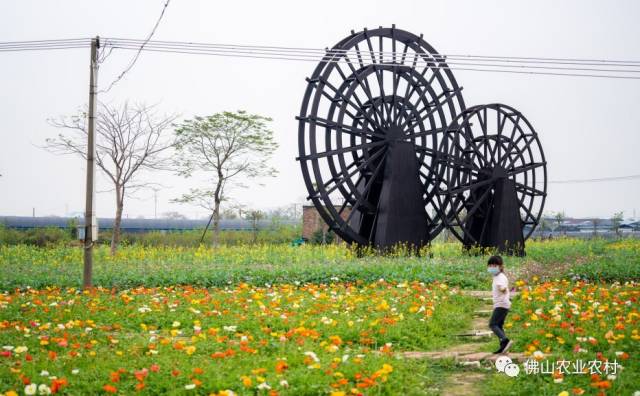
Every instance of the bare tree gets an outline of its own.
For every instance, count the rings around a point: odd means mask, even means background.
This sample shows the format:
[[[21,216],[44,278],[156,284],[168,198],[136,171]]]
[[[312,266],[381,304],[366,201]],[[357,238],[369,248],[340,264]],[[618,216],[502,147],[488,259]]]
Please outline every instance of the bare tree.
[[[262,116],[239,111],[217,113],[207,117],[196,117],[181,124],[176,130],[179,154],[175,161],[182,175],[189,177],[196,173],[205,174],[212,188],[194,188],[173,202],[192,203],[211,210],[213,221],[213,246],[219,245],[220,204],[228,199],[227,192],[231,185],[246,187],[240,180],[264,176],[275,176],[276,170],[266,164],[278,146],[273,137],[273,133],[266,125],[272,119]]]
[[[165,169],[169,162],[167,152],[175,143],[173,136],[167,137],[167,131],[177,116],[173,115],[158,116],[154,107],[143,104],[130,105],[127,101],[119,106],[112,106],[100,103],[96,120],[96,148],[95,159],[98,167],[112,184],[115,192],[116,208],[111,246],[111,255],[115,254],[120,238],[120,230],[125,198],[141,188],[148,187],[153,184],[143,181],[138,177],[142,171]],[[46,139],[45,149],[57,154],[73,154],[86,159],[87,133],[87,111],[82,111],[75,115],[63,116],[49,121],[50,125],[67,130],[54,138]]]

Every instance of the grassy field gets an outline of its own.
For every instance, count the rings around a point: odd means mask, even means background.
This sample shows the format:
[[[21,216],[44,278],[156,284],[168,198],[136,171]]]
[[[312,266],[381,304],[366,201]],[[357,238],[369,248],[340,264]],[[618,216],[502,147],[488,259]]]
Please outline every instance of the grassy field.
[[[153,247],[131,246],[121,248],[115,258],[109,255],[108,248],[103,246],[96,249],[94,272],[95,286],[127,288],[138,286],[160,286],[185,284],[204,287],[221,286],[243,282],[259,285],[278,283],[305,282],[328,282],[335,278],[344,281],[374,281],[380,278],[401,281],[445,282],[450,285],[475,289],[488,287],[491,281],[486,275],[486,256],[463,255],[459,244],[437,244],[423,251],[419,258],[402,251],[382,257],[369,253],[361,257],[345,246],[331,245],[327,246],[307,245],[299,247],[284,245],[257,245],[189,248],[179,247]],[[613,242],[599,239],[591,240],[561,239],[552,241],[528,242],[526,258],[507,258],[506,269],[512,278],[578,278],[609,281],[631,279],[640,279],[640,240],[628,239]],[[19,245],[15,246],[0,246],[0,290],[29,287],[40,288],[48,286],[77,287],[81,286],[82,252],[79,248],[62,246],[45,248]]]
[[[96,251],[95,290],[79,291],[82,263],[81,250],[64,246],[44,248],[21,246],[0,246],[0,374],[0,394],[52,393],[71,394],[236,394],[347,395],[444,394],[448,376],[466,369],[447,361],[398,359],[396,352],[437,350],[462,342],[453,335],[468,327],[478,300],[461,294],[460,289],[490,289],[490,278],[486,272],[486,256],[463,255],[458,244],[437,244],[417,258],[402,251],[383,257],[367,254],[359,256],[344,246],[310,246],[263,245],[205,248],[125,247],[113,258],[104,247]],[[507,274],[520,293],[505,324],[508,333],[516,342],[514,349],[538,361],[599,361],[601,373],[522,373],[515,379],[490,369],[477,394],[526,395],[632,394],[640,389],[639,342],[640,242],[632,239],[619,241],[562,239],[528,244],[525,258],[507,258]],[[605,362],[619,362],[617,374],[604,373]]]

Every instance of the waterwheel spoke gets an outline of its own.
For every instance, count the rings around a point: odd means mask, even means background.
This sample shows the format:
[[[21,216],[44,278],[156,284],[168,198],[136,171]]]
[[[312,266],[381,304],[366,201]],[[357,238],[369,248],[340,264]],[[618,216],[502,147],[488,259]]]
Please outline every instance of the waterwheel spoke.
[[[380,146],[387,143],[384,141],[372,141],[374,142],[369,142],[358,145],[341,148],[322,152],[309,154],[304,156],[299,157],[299,160],[311,160],[344,153]]]
[[[547,164],[544,162],[536,162],[538,163],[533,163],[526,165],[521,166],[519,167],[511,168],[507,169],[507,172],[508,176],[513,176],[517,174],[538,168],[543,166]]]
[[[519,128],[520,115],[518,114],[515,121],[512,122],[514,123],[509,140],[509,144],[505,150],[504,159],[505,160],[501,159],[499,165],[506,168],[506,164],[509,159],[510,159],[511,155],[511,151],[516,143],[515,140],[515,136],[516,132]]]
[[[370,157],[361,163],[352,171],[335,182],[335,185],[330,189],[325,191],[328,196],[329,195],[338,188],[345,182],[350,179],[359,171],[363,169],[372,162],[386,152],[384,148],[375,153]],[[324,186],[325,190],[333,180],[328,181]],[[352,167],[357,162],[353,162],[350,166],[345,169],[345,171]],[[346,172],[342,172],[343,175]]]
[[[407,118],[400,126],[403,129],[407,128],[411,128],[420,122],[424,122],[428,117],[435,113],[438,109],[442,107],[454,98],[457,93],[461,91],[462,88],[451,91],[444,91],[439,95],[432,101],[427,104],[424,108],[417,112],[417,114],[412,114],[412,116]],[[429,107],[433,107],[433,110],[428,111],[428,113],[416,121],[410,121],[414,118],[420,115],[423,111],[428,110]],[[443,96],[447,97],[442,101],[439,100]],[[437,104],[434,103],[437,101]]]
[[[351,135],[358,137],[366,137],[370,139],[373,137],[377,137],[383,139],[386,137],[379,133],[373,131],[369,129],[361,129],[351,126],[327,120],[323,118],[317,117],[307,116],[309,117],[297,117],[298,120],[309,123],[314,124],[317,126],[325,128],[342,132]]]
[[[382,168],[385,162],[384,159],[387,156],[385,151],[385,155],[376,167],[370,178],[370,180],[366,183],[364,188],[360,196],[352,207],[351,212],[345,221],[348,224],[356,211],[361,206],[363,201],[368,194],[378,174]]]
[[[475,201],[473,205],[467,212],[464,219],[461,224],[463,224],[466,226],[469,220],[473,215],[480,207],[482,203],[486,200],[489,195],[491,191],[491,189],[486,189],[486,191]]]

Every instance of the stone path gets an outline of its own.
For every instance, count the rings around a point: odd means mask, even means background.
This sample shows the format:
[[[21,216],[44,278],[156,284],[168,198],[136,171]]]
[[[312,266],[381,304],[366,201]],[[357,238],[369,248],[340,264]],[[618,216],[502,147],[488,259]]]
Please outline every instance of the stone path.
[[[397,357],[411,359],[452,359],[462,366],[479,369],[488,366],[493,370],[495,360],[502,355],[484,351],[489,344],[497,348],[497,341],[493,333],[488,327],[488,322],[493,308],[491,302],[491,291],[463,290],[462,295],[478,298],[483,304],[474,311],[474,317],[470,324],[470,328],[462,333],[456,335],[464,342],[439,351],[410,351],[398,353]],[[442,391],[442,395],[478,395],[477,385],[487,376],[486,372],[466,371],[454,374],[449,377]],[[527,357],[522,353],[506,353],[514,361],[524,361]],[[511,298],[515,297],[518,293],[511,292]]]

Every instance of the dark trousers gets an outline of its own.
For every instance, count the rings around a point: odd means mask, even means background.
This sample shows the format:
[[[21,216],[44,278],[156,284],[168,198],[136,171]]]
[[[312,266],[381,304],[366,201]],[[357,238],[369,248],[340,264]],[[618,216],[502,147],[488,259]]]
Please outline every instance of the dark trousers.
[[[493,311],[489,323],[489,327],[500,340],[501,342],[507,338],[504,332],[503,326],[506,317],[510,309],[500,307],[496,307]]]

